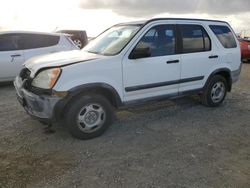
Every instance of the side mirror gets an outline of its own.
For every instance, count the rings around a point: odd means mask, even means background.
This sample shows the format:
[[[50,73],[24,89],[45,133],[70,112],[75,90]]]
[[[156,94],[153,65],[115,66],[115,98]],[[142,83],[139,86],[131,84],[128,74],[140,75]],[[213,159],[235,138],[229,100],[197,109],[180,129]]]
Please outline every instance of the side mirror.
[[[137,46],[131,53],[129,56],[129,59],[137,59],[149,57],[151,56],[151,52],[150,47],[139,47]]]

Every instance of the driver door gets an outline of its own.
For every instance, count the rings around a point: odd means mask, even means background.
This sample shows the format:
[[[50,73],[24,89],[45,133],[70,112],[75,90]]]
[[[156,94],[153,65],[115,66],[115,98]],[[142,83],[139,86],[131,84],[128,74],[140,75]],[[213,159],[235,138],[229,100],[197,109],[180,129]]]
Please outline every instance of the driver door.
[[[146,31],[139,41],[123,59],[123,70],[124,92],[124,100],[127,102],[142,99],[152,98],[161,96],[165,96],[178,95],[178,91],[179,87],[181,58],[176,51],[176,40],[175,25],[157,25]],[[143,52],[143,48],[148,50],[149,54],[145,54],[145,57],[139,57],[133,58],[133,54],[135,51],[139,51]]]

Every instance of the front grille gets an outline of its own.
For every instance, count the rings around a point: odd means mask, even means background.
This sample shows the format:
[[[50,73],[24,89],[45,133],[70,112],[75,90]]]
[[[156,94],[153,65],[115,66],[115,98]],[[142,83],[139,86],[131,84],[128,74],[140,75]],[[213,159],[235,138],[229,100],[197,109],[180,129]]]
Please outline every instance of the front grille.
[[[31,72],[29,69],[25,68],[23,69],[22,69],[19,75],[22,80],[22,81],[28,79],[29,79]]]

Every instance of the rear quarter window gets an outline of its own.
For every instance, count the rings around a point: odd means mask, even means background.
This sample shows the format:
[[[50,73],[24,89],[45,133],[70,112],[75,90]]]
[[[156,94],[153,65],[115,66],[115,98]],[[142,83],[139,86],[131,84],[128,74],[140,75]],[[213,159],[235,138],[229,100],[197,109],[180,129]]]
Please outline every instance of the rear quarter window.
[[[210,27],[213,32],[217,37],[220,42],[224,47],[225,48],[236,48],[237,46],[236,39],[235,41],[234,35],[230,29],[228,29],[230,28],[226,26],[214,25],[210,25]]]
[[[19,44],[20,48],[25,49],[30,49],[41,48],[53,46],[57,45],[60,39],[60,36],[49,35],[41,34],[21,34],[21,39],[20,37]]]

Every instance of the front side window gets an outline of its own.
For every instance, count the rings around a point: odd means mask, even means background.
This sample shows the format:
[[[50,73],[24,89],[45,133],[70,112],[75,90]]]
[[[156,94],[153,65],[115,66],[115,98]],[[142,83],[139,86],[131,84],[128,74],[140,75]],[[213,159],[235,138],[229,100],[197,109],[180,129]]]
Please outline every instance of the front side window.
[[[199,52],[210,51],[211,49],[211,41],[208,35],[204,29],[201,26],[197,25],[181,25],[180,28],[182,36],[183,53],[192,53]]]
[[[115,26],[109,29],[100,35],[95,39],[88,44],[83,50],[92,53],[103,55],[115,55],[121,52],[121,51],[129,42],[134,36],[140,28],[142,26],[138,25],[122,25],[120,26]]]
[[[226,26],[214,25],[210,25],[211,30],[212,30],[217,37],[221,43],[225,48],[236,48],[237,46],[234,36],[230,29]]]
[[[160,25],[152,28],[144,35],[136,46],[134,50],[134,51],[142,49],[148,48],[150,53],[149,57],[163,56],[176,54],[176,46],[175,31],[175,27],[172,25]]]

